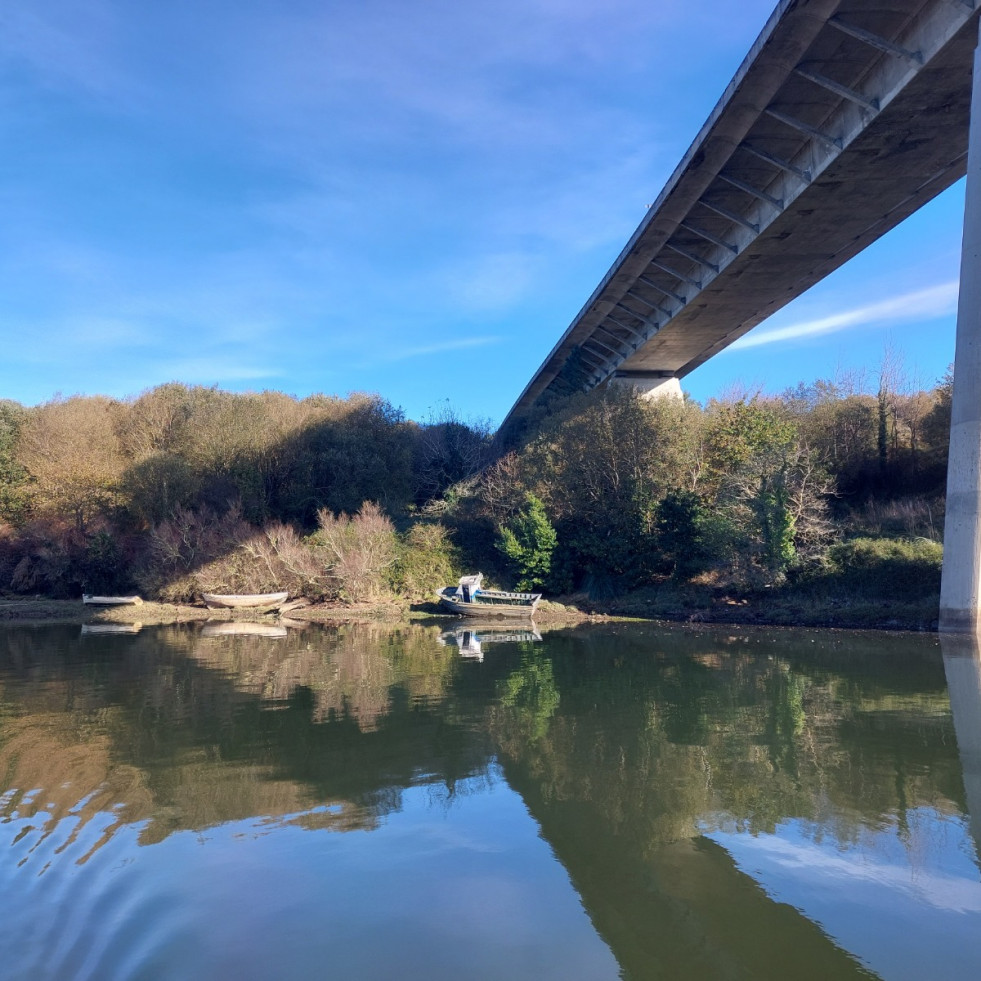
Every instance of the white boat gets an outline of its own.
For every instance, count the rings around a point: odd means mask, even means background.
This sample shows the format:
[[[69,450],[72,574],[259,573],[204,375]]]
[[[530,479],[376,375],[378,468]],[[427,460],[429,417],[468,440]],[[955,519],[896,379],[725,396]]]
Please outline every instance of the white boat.
[[[103,605],[107,606],[118,605],[139,605],[143,603],[142,599],[139,595],[127,596],[97,595],[89,594],[83,594],[82,599],[83,604],[92,605]]]
[[[442,605],[451,612],[465,616],[486,618],[491,617],[530,618],[533,614],[542,594],[507,591],[488,590],[482,589],[482,574],[478,573],[474,575],[461,577],[456,587],[445,587],[437,591],[437,595]]]
[[[231,608],[268,608],[277,607],[285,603],[288,598],[288,591],[262,594],[222,594],[202,593],[202,598],[208,607]]]

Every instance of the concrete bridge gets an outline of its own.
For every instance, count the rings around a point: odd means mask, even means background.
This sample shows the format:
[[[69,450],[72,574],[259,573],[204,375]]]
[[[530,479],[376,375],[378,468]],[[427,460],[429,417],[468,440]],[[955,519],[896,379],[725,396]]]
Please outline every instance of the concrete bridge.
[[[546,393],[602,385],[618,377],[650,391],[679,389],[679,380],[880,237],[969,171],[958,324],[941,629],[977,631],[981,599],[981,94],[975,100],[977,120],[972,130],[972,76],[980,17],[974,0],[781,0],[729,86],[637,230],[515,403],[503,426],[512,425]],[[975,88],[981,92],[981,70],[974,72]]]

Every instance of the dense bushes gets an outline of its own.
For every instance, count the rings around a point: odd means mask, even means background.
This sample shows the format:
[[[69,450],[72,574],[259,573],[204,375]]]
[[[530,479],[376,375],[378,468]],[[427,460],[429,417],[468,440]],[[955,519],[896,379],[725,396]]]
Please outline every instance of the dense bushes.
[[[126,402],[100,397],[59,399],[31,409],[0,401],[0,589],[63,595],[136,585],[151,594],[184,601],[200,591],[251,592],[284,585],[297,594],[357,598],[388,594],[394,586],[410,591],[454,569],[445,531],[428,556],[426,532],[413,532],[408,515],[417,502],[442,492],[484,461],[490,441],[485,427],[463,424],[446,412],[429,426],[417,426],[377,395],[296,399],[274,392],[241,395],[177,383],[160,386]],[[359,549],[366,542],[364,524],[386,524],[383,572],[374,569]],[[355,549],[342,542],[345,521],[358,525]],[[406,536],[399,536],[383,511],[402,523]],[[373,518],[365,508],[368,501],[376,504]]]
[[[473,527],[481,516],[500,528],[500,548],[506,559],[499,570],[523,587],[543,585],[554,592],[584,588],[599,598],[646,585],[670,575],[677,579],[709,574],[718,582],[779,582],[792,567],[814,562],[834,537],[827,510],[835,485],[804,440],[797,422],[776,399],[745,398],[713,402],[704,410],[690,401],[646,401],[627,388],[615,388],[572,397],[529,433],[526,444],[487,469],[456,517]]]
[[[832,546],[829,550],[830,572],[837,588],[854,597],[870,597],[887,595],[900,599],[914,600],[939,592],[943,549],[939,543],[922,538],[913,540],[858,538]]]
[[[815,383],[775,398],[747,395],[710,401],[705,407],[683,400],[646,401],[624,387],[555,397],[531,415],[509,453],[499,454],[485,424],[465,424],[447,412],[419,426],[377,395],[295,398],[272,392],[237,395],[210,388],[165,384],[128,401],[75,397],[28,408],[0,400],[0,589],[63,595],[134,588],[166,598],[186,600],[201,592],[260,592],[286,587],[292,594],[355,602],[400,595],[423,597],[464,571],[483,571],[501,584],[556,593],[584,590],[603,598],[670,580],[731,588],[820,581],[823,577],[906,595],[936,583],[939,545],[869,544],[870,539],[939,538],[943,518],[942,481],[950,407],[950,377],[931,392],[902,391],[895,372],[884,372],[874,396],[851,384]]]

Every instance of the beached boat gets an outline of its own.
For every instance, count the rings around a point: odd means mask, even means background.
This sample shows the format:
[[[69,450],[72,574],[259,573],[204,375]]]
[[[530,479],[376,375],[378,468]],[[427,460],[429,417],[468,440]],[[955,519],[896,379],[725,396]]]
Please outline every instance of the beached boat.
[[[202,598],[208,607],[231,608],[268,608],[279,607],[288,600],[288,591],[262,594],[222,594],[202,593]]]
[[[482,589],[482,574],[461,577],[456,587],[444,587],[436,592],[442,606],[451,612],[468,617],[493,617],[530,618],[533,614],[542,594],[507,591],[488,590]]]
[[[107,606],[120,605],[139,605],[143,603],[142,599],[139,595],[125,596],[83,594],[82,599],[83,604],[92,605],[103,605]]]

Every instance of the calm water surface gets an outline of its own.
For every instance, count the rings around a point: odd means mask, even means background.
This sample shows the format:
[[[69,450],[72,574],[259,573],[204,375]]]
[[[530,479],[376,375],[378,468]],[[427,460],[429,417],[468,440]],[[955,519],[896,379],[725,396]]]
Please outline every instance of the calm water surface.
[[[783,632],[708,632],[621,625],[545,633],[372,626],[290,629],[286,636],[224,635],[198,626],[145,628],[134,634],[80,633],[78,627],[0,628],[0,978],[7,979],[534,979],[964,979],[981,977],[981,884],[976,843],[981,824],[981,660],[973,650],[942,650],[936,638]]]

